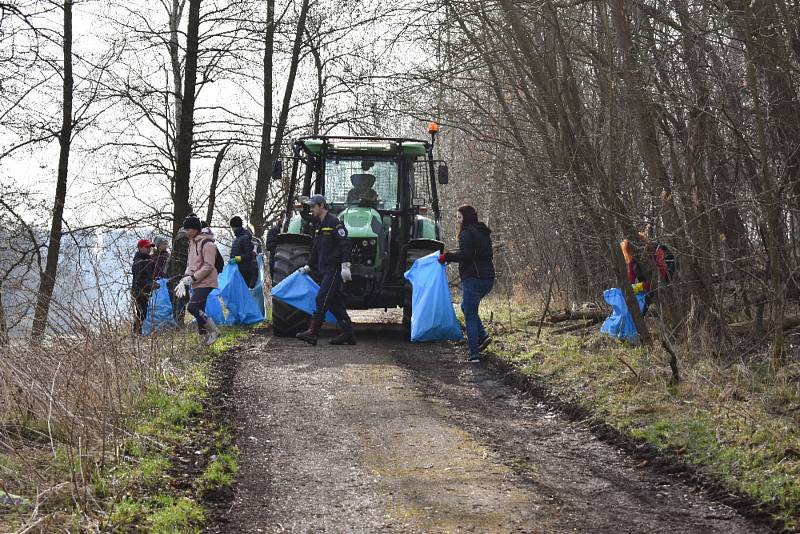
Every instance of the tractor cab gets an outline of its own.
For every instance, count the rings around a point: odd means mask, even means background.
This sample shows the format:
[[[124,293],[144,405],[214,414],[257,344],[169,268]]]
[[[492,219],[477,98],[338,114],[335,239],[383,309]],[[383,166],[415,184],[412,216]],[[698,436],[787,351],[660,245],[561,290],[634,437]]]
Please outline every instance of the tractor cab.
[[[410,287],[402,275],[416,258],[444,248],[440,238],[437,174],[439,185],[447,182],[447,165],[433,159],[435,131],[430,141],[402,138],[312,136],[296,139],[293,144],[292,171],[289,183],[283,230],[277,239],[273,285],[307,263],[316,226],[303,200],[315,194],[324,194],[331,210],[346,226],[352,246],[351,271],[354,279],[343,287],[351,309],[403,307],[405,322],[410,323]],[[277,301],[273,302],[273,326],[276,335],[292,335],[304,327],[308,316]]]

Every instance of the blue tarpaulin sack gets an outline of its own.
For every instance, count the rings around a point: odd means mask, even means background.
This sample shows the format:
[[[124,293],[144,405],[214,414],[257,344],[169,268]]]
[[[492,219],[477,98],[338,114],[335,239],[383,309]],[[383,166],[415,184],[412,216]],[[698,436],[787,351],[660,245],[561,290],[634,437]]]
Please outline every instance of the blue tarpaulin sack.
[[[447,278],[445,266],[438,262],[439,252],[435,252],[427,256],[417,259],[404,276],[412,285],[411,341],[418,342],[426,342],[452,340],[458,340],[462,338],[461,328],[454,312]]]
[[[622,290],[618,288],[611,288],[604,292],[604,299],[612,308],[612,313],[605,321],[601,327],[600,332],[619,339],[633,342],[637,340],[638,334],[631,315],[628,309]],[[640,311],[643,312],[645,304],[646,292],[640,292],[636,296]]]
[[[223,325],[248,325],[260,323],[264,320],[264,314],[259,308],[236,264],[225,266],[219,277],[219,287],[211,292],[207,301],[205,312],[215,323]]]
[[[319,285],[308,275],[295,271],[271,289],[272,296],[287,304],[303,311],[310,315],[313,314],[316,308],[316,296],[319,291]],[[332,324],[337,323],[335,318],[329,310],[325,315],[325,321]]]
[[[255,287],[250,290],[251,293],[262,316],[265,316],[264,287],[264,255],[260,253],[257,257],[258,273],[258,278]]]
[[[166,278],[158,280],[158,289],[152,293],[149,300],[146,318],[141,328],[141,335],[147,336],[154,332],[162,329],[176,326],[172,310],[172,305]]]

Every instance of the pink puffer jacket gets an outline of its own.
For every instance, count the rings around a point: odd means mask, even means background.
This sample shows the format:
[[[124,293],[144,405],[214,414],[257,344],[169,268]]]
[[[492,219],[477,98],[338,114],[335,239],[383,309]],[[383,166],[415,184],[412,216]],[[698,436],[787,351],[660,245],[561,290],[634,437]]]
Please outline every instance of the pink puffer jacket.
[[[218,288],[218,273],[216,269],[215,264],[217,249],[212,235],[201,233],[191,240],[189,244],[187,266],[185,274],[193,276],[192,288]]]

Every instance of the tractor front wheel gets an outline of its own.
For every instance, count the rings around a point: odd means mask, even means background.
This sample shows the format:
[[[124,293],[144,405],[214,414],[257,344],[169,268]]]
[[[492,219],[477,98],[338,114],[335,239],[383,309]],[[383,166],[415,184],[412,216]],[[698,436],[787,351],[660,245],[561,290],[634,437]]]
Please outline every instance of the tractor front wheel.
[[[308,263],[310,252],[310,246],[302,244],[286,243],[275,246],[275,262],[273,278],[273,287],[294,272]],[[306,329],[310,316],[306,313],[277,299],[272,298],[272,323],[274,335],[281,337],[291,337]]]

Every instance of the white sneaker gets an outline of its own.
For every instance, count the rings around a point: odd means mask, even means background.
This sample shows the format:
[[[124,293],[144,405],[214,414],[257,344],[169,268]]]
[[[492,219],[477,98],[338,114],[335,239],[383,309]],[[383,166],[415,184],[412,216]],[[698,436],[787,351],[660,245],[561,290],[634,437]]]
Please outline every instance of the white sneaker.
[[[220,332],[218,328],[214,322],[211,318],[207,318],[205,327],[208,332],[206,340],[206,345],[211,346],[220,336]]]

